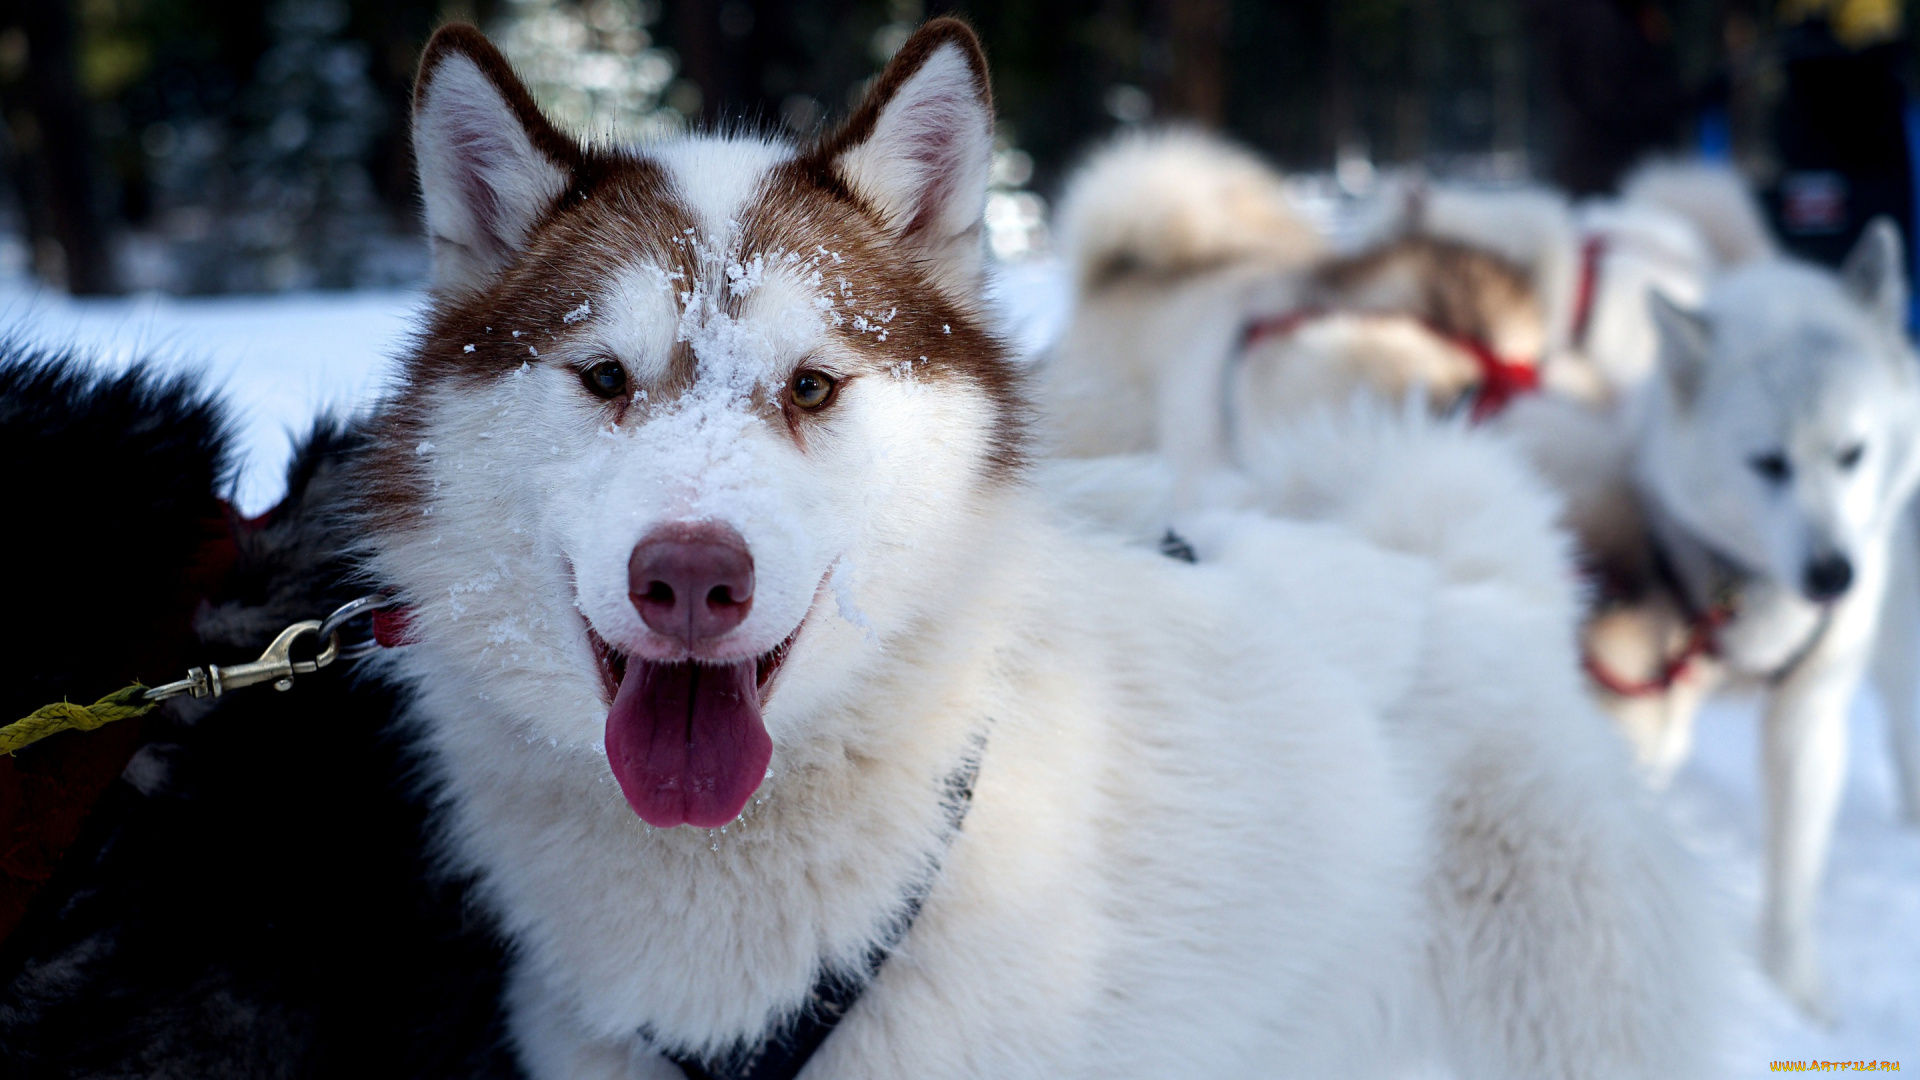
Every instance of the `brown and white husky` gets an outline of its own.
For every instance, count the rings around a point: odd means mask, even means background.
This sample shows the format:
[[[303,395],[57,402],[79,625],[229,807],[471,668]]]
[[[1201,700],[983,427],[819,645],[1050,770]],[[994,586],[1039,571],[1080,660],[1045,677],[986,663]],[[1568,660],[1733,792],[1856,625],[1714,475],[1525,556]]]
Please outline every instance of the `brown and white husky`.
[[[844,126],[814,145],[706,134],[623,148],[582,146],[544,118],[501,56],[471,27],[444,28],[425,50],[413,131],[435,261],[435,298],[398,388],[381,408],[364,492],[368,572],[410,604],[409,644],[388,653],[443,794],[450,855],[477,873],[514,946],[510,1035],[535,1077],[738,1075],[780,1056],[818,1077],[1392,1076],[1433,1061],[1475,1078],[1704,1076],[1714,955],[1678,856],[1636,803],[1621,755],[1583,696],[1570,655],[1573,599],[1487,572],[1463,582],[1414,546],[1388,552],[1360,529],[1217,512],[1185,527],[1197,565],[1125,542],[1067,514],[1030,475],[1021,380],[981,315],[981,219],[993,142],[987,69],[972,32],[941,18],[909,39]],[[1447,532],[1446,476],[1373,517],[1374,528],[1425,536]],[[1542,523],[1516,542],[1557,554],[1544,497],[1517,480],[1507,491]],[[1419,433],[1403,433],[1369,452],[1422,456]]]

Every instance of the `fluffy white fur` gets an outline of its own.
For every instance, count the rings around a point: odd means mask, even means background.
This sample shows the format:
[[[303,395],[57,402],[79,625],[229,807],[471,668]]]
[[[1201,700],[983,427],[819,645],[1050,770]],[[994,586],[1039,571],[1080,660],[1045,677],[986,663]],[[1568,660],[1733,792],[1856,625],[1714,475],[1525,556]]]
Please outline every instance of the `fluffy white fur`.
[[[1250,308],[1285,307],[1285,279],[1325,253],[1325,243],[1290,205],[1280,177],[1251,154],[1198,132],[1174,129],[1124,135],[1089,160],[1075,176],[1061,202],[1058,225],[1080,291],[1075,316],[1038,375],[1037,397],[1051,419],[1047,436],[1061,452],[1079,456],[1141,451],[1160,441],[1153,420],[1170,358],[1230,351]]]
[[[965,380],[867,376],[844,385],[829,431],[801,450],[751,408],[754,389],[781,386],[795,363],[835,361],[805,260],[751,260],[722,228],[696,237],[710,257],[662,303],[642,265],[593,296],[587,329],[517,375],[437,399],[413,448],[427,479],[421,526],[376,537],[370,567],[415,604],[414,644],[392,655],[447,798],[454,852],[478,873],[515,946],[510,1031],[532,1076],[674,1077],[657,1046],[717,1051],[800,1006],[822,963],[850,968],[884,932],[913,883],[933,877],[924,912],[806,1075],[841,1077],[1393,1076],[1425,1060],[1477,1078],[1705,1076],[1714,952],[1677,854],[1636,800],[1620,756],[1578,686],[1551,504],[1495,447],[1419,417],[1361,416],[1304,438],[1252,481],[1309,521],[1222,507],[1176,517],[1201,562],[1174,562],[1059,504],[1077,490],[1124,516],[1174,499],[1148,469],[1120,497],[1055,472],[1028,483],[990,477],[988,408]],[[776,749],[770,774],[742,819],[722,831],[651,830],[624,803],[598,741],[607,710],[582,619],[618,648],[637,644],[615,564],[653,524],[694,513],[731,524],[751,545],[763,595],[736,641],[750,655],[802,626],[763,713]],[[694,385],[673,405],[609,427],[568,371],[593,350],[647,351],[678,340],[696,355]],[[717,190],[702,170],[771,153],[699,139],[650,149],[682,189]],[[964,829],[946,837],[943,779],[971,757],[980,771]],[[879,206],[908,201],[911,169],[862,170]],[[971,114],[939,112],[964,135],[985,122],[980,100]]]
[[[1170,529],[1196,551],[1202,568],[1225,563],[1250,588],[1270,582],[1315,615],[1312,630],[1329,663],[1349,663],[1388,694],[1405,693],[1388,728],[1440,800],[1429,805],[1435,874],[1424,886],[1445,945],[1434,957],[1442,984],[1468,969],[1481,989],[1444,1008],[1453,1064],[1461,1076],[1506,1075],[1514,1066],[1487,1021],[1511,1008],[1476,996],[1500,984],[1537,986],[1538,1024],[1585,1028],[1580,1038],[1606,1041],[1594,1023],[1636,1030],[1625,1042],[1710,1041],[1722,945],[1700,918],[1671,847],[1627,778],[1621,746],[1583,695],[1574,654],[1580,599],[1555,522],[1558,506],[1515,449],[1495,436],[1431,419],[1416,402],[1396,410],[1362,399],[1269,432],[1246,468],[1194,473],[1157,456],[1053,460],[1042,467],[1037,484],[1057,505],[1150,547]],[[1451,627],[1413,625],[1403,604],[1437,586],[1437,596],[1474,597]],[[1611,968],[1605,992],[1589,996],[1593,983],[1534,981],[1549,967],[1592,971],[1595,962]],[[1521,912],[1494,881],[1553,882]],[[1522,1073],[1584,1075],[1540,1046]],[[1494,939],[1517,943],[1529,976],[1506,966]],[[1598,895],[1641,897],[1604,913],[1586,906]],[[1583,950],[1642,956],[1628,971]],[[1328,543],[1324,552],[1278,543],[1287,534]],[[1369,548],[1398,554],[1367,569],[1357,562]],[[1671,969],[1641,949],[1671,949]],[[1583,880],[1582,863],[1616,882]],[[1694,1057],[1671,1076],[1707,1067]],[[1461,938],[1459,919],[1485,928]],[[1407,661],[1425,674],[1400,682]],[[1642,1067],[1651,1075],[1670,1075],[1650,1059]]]
[[[1727,269],[1779,254],[1757,201],[1745,180],[1730,167],[1697,163],[1652,161],[1634,170],[1622,185],[1621,199],[1624,203],[1659,207],[1679,215],[1699,230],[1718,266]]]

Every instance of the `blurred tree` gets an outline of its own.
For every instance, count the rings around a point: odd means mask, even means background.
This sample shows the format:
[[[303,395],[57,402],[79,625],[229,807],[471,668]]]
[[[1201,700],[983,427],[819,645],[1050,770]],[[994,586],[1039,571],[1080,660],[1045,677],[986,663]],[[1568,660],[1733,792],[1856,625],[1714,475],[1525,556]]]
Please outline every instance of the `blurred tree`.
[[[1223,128],[1296,170],[1338,166],[1342,181],[1364,186],[1377,164],[1518,180],[1554,146],[1570,65],[1530,35],[1529,10],[1551,7],[1555,20],[1592,5],[1637,13],[1635,27],[1660,29],[1666,74],[1601,80],[1599,100],[1672,144],[1694,89],[1718,79],[1736,157],[1762,162],[1772,130],[1755,120],[1771,108],[1772,9],[1816,0],[1013,0],[0,0],[0,103],[10,141],[7,170],[43,276],[109,288],[116,265],[134,286],[212,290],[398,280],[418,270],[417,209],[405,120],[417,51],[439,19],[467,18],[495,34],[550,108],[586,133],[635,137],[690,122],[755,125],[805,135],[843,113],[916,24],[935,14],[961,14],[980,30],[993,66],[1002,144],[996,191],[1051,190],[1085,147],[1116,127],[1179,119]],[[59,39],[62,17],[76,44],[64,76],[27,33]],[[1034,203],[997,202],[1004,221],[1032,220]],[[1554,40],[1591,51],[1599,38],[1575,33]]]
[[[1227,48],[1231,6],[1228,0],[1156,0],[1152,14],[1157,46],[1149,55],[1154,97],[1163,116],[1191,121],[1218,128],[1225,120]]]
[[[67,4],[48,0],[9,0],[0,6],[0,103],[5,112],[9,167],[23,218],[34,269],[44,278],[80,295],[116,292],[86,101],[81,94],[74,20]]]
[[[681,127],[680,115],[662,104],[662,96],[676,72],[672,55],[654,46],[648,27],[659,17],[658,6],[641,0],[514,0],[501,6],[482,24],[509,58],[544,109],[567,128],[588,138],[633,141],[657,136]]]
[[[1681,82],[1672,45],[1673,25],[1666,12],[1652,0],[1531,0],[1538,34],[1538,53],[1546,75],[1554,134],[1550,178],[1578,196],[1612,191],[1624,173],[1648,153],[1676,149],[1693,105]]]
[[[96,180],[35,187],[44,170],[26,153],[11,155],[12,193],[36,242],[51,234],[49,198],[92,192],[98,265],[136,287],[205,290],[347,284],[412,276],[421,262],[394,232],[411,233],[414,194],[402,120],[418,48],[441,12],[441,0],[83,0],[15,0],[0,6],[0,105],[6,106],[14,147],[23,147],[12,123],[24,118],[35,146],[46,129],[27,105],[27,85],[45,76],[25,33],[32,20],[66,19],[73,36],[71,119],[57,126],[90,160]],[[35,264],[43,278],[61,280],[39,242]],[[65,241],[52,247],[66,263]]]
[[[174,287],[193,292],[253,291],[311,287],[344,287],[380,280],[375,243],[390,227],[371,178],[372,147],[391,118],[371,79],[367,44],[342,36],[350,16],[345,0],[273,0],[266,10],[267,48],[261,53],[232,113],[160,123],[147,147],[154,160],[149,176],[155,208],[175,226],[172,249]]]

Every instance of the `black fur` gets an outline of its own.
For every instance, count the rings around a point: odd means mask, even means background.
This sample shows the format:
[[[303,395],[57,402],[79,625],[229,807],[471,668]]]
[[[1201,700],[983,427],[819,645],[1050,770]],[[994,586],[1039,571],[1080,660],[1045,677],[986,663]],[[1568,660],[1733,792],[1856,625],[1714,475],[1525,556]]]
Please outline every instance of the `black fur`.
[[[409,750],[391,729],[395,697],[377,682],[353,679],[346,663],[298,680],[285,694],[260,685],[210,703],[173,706],[147,719],[147,742],[89,820],[87,831],[0,955],[0,1074],[9,1077],[509,1077],[517,1074],[501,1028],[502,946],[463,882],[433,871],[426,799],[413,779]],[[317,617],[352,596],[332,523],[357,434],[322,424],[292,468],[290,496],[264,527],[238,534],[238,554],[214,599],[197,613],[197,662],[251,660],[274,632],[294,620]],[[217,467],[189,474],[170,460],[134,461],[118,424],[159,446],[194,446],[203,462],[221,462],[218,414],[190,384],[133,377],[118,393],[137,406],[100,421],[91,471],[50,483],[26,512],[36,521],[59,507],[91,507],[102,520],[137,490],[175,490],[179,500],[224,474]],[[86,415],[102,385],[42,361],[24,374],[7,368],[0,409],[44,413],[59,428],[61,411]],[[137,584],[118,573],[143,535],[138,528],[110,533],[87,558],[63,563],[77,578],[45,582],[46,592],[102,601]],[[7,430],[9,461],[44,459],[44,439]],[[102,662],[98,653],[63,657],[79,680]],[[182,557],[177,546],[139,558]]]
[[[225,527],[218,495],[227,482],[226,429],[219,405],[188,380],[158,378],[137,369],[103,377],[58,356],[0,342],[0,503],[8,523],[6,680],[0,682],[0,715],[10,720],[63,695],[89,702],[139,676],[138,661],[174,662],[189,636],[195,554],[211,532]]]

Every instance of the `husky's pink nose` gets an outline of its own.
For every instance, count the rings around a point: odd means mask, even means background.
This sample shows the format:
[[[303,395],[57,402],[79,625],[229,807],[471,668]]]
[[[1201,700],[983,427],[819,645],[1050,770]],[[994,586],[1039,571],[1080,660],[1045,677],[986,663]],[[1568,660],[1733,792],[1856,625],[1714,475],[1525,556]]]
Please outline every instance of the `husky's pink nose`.
[[[638,543],[629,558],[629,598],[647,626],[688,646],[726,634],[746,619],[751,607],[755,580],[752,557],[744,540],[731,528],[718,522],[675,523],[655,530]]]

